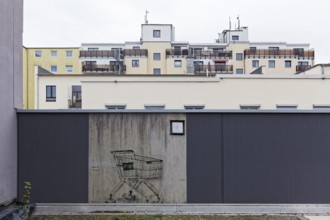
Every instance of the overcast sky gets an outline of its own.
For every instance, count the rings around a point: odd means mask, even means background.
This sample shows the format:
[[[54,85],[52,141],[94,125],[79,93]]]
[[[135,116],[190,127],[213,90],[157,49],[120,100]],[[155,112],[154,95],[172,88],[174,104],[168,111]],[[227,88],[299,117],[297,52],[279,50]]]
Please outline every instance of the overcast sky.
[[[122,43],[126,41],[138,41],[141,33],[140,28],[144,20],[145,10],[151,11],[148,16],[149,23],[166,23],[173,24],[176,29],[176,41],[188,41],[192,43],[212,43],[217,38],[217,34],[229,26],[229,17],[231,17],[233,28],[235,25],[237,14],[241,21],[241,26],[249,26],[249,41],[301,43],[310,43],[311,48],[316,50],[316,63],[330,63],[330,15],[329,11],[330,1],[326,0],[278,0],[274,1],[264,0],[178,0],[24,0],[24,29],[23,42],[26,47],[59,47],[63,46],[78,47],[83,43]]]

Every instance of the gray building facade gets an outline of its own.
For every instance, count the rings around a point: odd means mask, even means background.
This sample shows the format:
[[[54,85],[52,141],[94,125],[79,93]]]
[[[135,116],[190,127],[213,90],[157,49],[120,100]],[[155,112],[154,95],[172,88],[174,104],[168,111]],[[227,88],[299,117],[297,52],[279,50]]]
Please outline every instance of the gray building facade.
[[[17,126],[16,109],[21,108],[22,102],[22,43],[23,21],[23,0],[0,0],[0,7],[0,69],[0,121],[1,119],[0,128],[0,204],[8,202],[17,197]]]

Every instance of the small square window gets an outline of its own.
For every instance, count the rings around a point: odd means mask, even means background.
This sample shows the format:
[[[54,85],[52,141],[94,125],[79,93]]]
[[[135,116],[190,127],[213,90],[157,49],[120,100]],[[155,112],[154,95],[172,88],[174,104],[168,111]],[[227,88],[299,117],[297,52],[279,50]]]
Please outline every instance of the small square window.
[[[236,69],[236,74],[244,74],[244,73],[243,69]]]
[[[139,67],[139,60],[132,60],[132,67]]]
[[[290,60],[286,60],[285,63],[285,67],[287,68],[291,68],[292,65]]]
[[[54,85],[47,85],[46,88],[46,101],[48,102],[52,102],[56,101],[56,86]]]
[[[73,66],[71,65],[66,65],[66,72],[68,73],[72,73],[73,71]]]
[[[232,38],[232,40],[239,40],[239,36],[237,35],[233,35]]]
[[[35,57],[42,57],[42,51],[38,50],[36,50],[35,53]]]
[[[67,50],[66,53],[66,57],[72,57],[73,55],[73,51],[71,50]]]
[[[160,38],[161,36],[161,31],[159,30],[153,30],[153,37],[156,38]]]
[[[170,125],[170,131],[171,135],[184,135],[185,133],[185,127],[184,123],[185,124],[183,120],[171,120],[170,123],[171,127]]]
[[[275,60],[269,60],[268,63],[268,67],[271,68],[275,68]]]
[[[174,67],[182,67],[182,61],[180,60],[175,60],[174,63]]]
[[[161,54],[159,53],[154,53],[153,55],[153,59],[156,60],[160,60],[161,58]]]
[[[50,70],[52,73],[56,73],[57,71],[57,67],[58,66],[55,65],[51,66]]]
[[[153,70],[153,74],[156,75],[160,75],[161,73],[161,69],[157,68],[154,68]]]
[[[133,50],[139,50],[140,48],[140,46],[133,46]]]
[[[243,60],[243,54],[241,53],[236,53],[236,60]]]
[[[252,67],[254,68],[258,68],[259,66],[259,60],[252,60]]]
[[[57,51],[56,50],[52,50],[51,53],[51,57],[57,57]]]

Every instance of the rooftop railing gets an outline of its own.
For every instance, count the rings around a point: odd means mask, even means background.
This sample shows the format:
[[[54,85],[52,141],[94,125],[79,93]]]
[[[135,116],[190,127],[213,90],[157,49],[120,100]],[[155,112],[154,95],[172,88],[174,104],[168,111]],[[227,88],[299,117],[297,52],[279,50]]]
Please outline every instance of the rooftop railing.
[[[313,66],[309,65],[297,65],[296,68],[296,72],[300,72],[305,71],[311,68]]]
[[[166,55],[169,56],[192,56],[196,58],[216,58],[231,59],[232,57],[232,52],[230,51],[202,51],[204,50],[198,51],[200,50],[189,52],[189,50],[188,49],[180,50],[171,49],[167,49],[166,51]]]
[[[83,64],[82,68],[82,72],[87,73],[122,73],[126,72],[126,65],[121,65],[119,68],[119,65],[103,65],[93,64],[91,65],[87,64]]]
[[[148,56],[148,51],[145,49],[126,49],[121,51],[117,50],[101,50],[91,51],[81,50],[80,53],[80,57],[83,58],[115,58],[119,59],[119,55],[122,60],[123,56]]]
[[[244,51],[244,55],[247,56],[264,56],[262,57],[271,56],[284,56],[282,57],[291,56],[295,56],[299,57],[310,58],[314,59],[314,50],[307,50],[303,51],[299,50],[261,50],[253,50],[249,49]]]

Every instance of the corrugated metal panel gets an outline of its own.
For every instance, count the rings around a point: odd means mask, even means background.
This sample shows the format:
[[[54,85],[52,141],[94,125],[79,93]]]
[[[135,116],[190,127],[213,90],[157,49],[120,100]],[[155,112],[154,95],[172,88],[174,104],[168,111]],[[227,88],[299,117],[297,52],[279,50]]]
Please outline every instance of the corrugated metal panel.
[[[222,181],[222,124],[222,114],[187,114],[187,203],[218,203],[223,202],[222,195],[223,186]]]
[[[19,169],[18,176],[18,195],[22,197],[24,181],[30,181],[32,185],[31,197],[32,202],[45,203],[81,203],[88,202],[88,122],[88,114],[56,114],[19,114],[19,154],[18,165]]]

